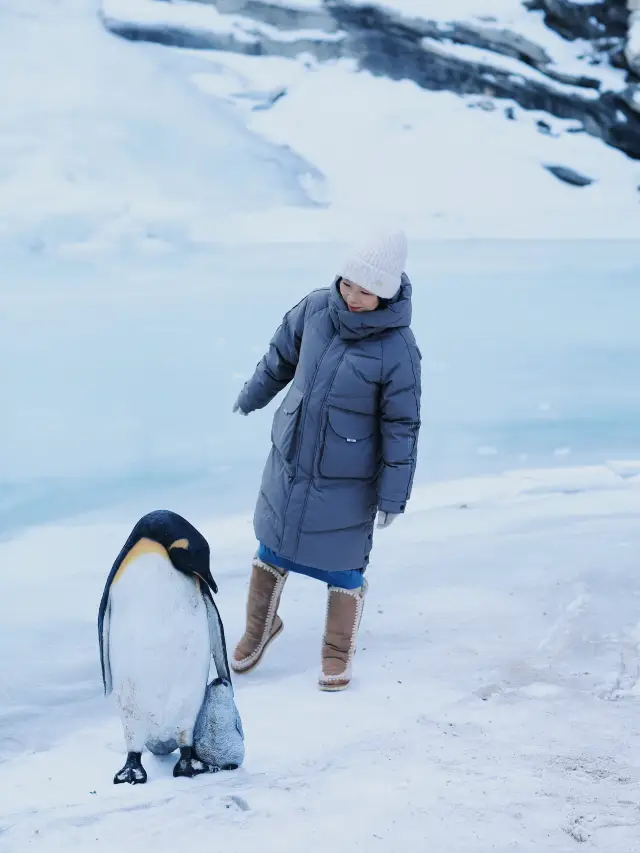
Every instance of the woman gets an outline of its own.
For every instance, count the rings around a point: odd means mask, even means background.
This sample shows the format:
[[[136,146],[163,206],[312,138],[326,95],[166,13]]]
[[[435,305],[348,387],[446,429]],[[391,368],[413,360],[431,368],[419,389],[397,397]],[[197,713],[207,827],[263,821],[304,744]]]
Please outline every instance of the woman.
[[[369,559],[376,512],[379,528],[386,528],[404,511],[412,489],[420,424],[420,354],[411,329],[411,285],[404,271],[408,245],[403,232],[376,233],[347,256],[332,287],[312,292],[288,313],[271,341],[270,348],[241,392],[232,410],[246,415],[267,405],[289,382],[293,383],[273,419],[271,451],[266,463],[253,523],[259,544],[250,579],[245,632],[232,655],[232,668],[240,674],[258,665],[268,645],[284,628],[276,609],[290,571],[322,580],[329,586],[319,688],[332,692],[348,687],[367,585],[364,575]]]

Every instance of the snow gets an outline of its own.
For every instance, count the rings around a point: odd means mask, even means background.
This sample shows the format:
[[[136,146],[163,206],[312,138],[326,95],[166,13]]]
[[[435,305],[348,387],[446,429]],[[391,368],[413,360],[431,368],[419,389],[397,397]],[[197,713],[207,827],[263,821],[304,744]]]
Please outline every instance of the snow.
[[[544,113],[524,111],[513,103],[516,121],[505,120],[504,110],[510,103],[488,100],[490,111],[471,108],[487,102],[487,98],[462,98],[446,92],[426,93],[412,82],[377,79],[364,72],[355,73],[351,62],[343,61],[308,72],[288,60],[223,55],[210,60],[225,69],[223,76],[198,74],[193,81],[211,93],[219,79],[221,91],[237,95],[245,84],[247,93],[286,91],[269,109],[252,110],[249,99],[236,98],[250,129],[272,142],[292,147],[326,176],[332,216],[319,224],[323,236],[337,238],[363,207],[401,222],[416,239],[460,235],[478,237],[635,237],[640,217],[636,188],[640,165],[591,136],[565,132],[577,123],[557,120]],[[581,193],[541,172],[543,163],[564,163],[598,181]],[[260,219],[272,240],[282,227],[289,236],[301,232],[311,240],[319,217],[311,210],[307,217],[303,212],[290,227],[274,217]],[[552,125],[554,136],[540,134],[535,124],[540,119]],[[237,226],[229,220],[229,232]]]
[[[640,581],[636,569],[640,499],[637,301],[638,253],[634,242],[412,243],[409,271],[415,283],[415,330],[424,356],[424,423],[416,488],[406,518],[377,535],[353,688],[341,697],[324,697],[315,689],[324,603],[320,587],[292,577],[283,601],[284,632],[254,675],[235,679],[248,750],[242,770],[189,781],[171,777],[175,757],[144,759],[150,780],[145,789],[116,790],[110,781],[123,762],[122,730],[114,703],[102,698],[96,627],[97,607],[107,573],[134,521],[151,508],[169,506],[199,526],[212,545],[212,572],[221,589],[218,600],[230,645],[242,630],[247,575],[254,545],[250,514],[269,440],[270,409],[243,420],[229,411],[237,390],[256,362],[284,310],[306,291],[330,280],[340,245],[236,245],[178,257],[112,260],[11,261],[12,277],[21,287],[1,290],[0,364],[16,366],[2,378],[11,405],[0,424],[3,509],[0,572],[0,850],[87,850],[142,843],[164,853],[181,841],[206,842],[213,820],[221,849],[312,847],[375,845],[388,852],[428,836],[448,851],[482,849],[569,852],[579,834],[612,853],[632,849],[640,818],[632,793],[640,778],[637,726]],[[286,837],[269,828],[286,823]]]
[[[3,43],[0,60],[13,86],[3,95],[0,203],[1,245],[41,254],[98,254],[119,250],[156,254],[226,241],[339,240],[364,206],[373,219],[384,216],[402,223],[413,238],[503,237],[636,237],[639,217],[637,190],[640,165],[585,133],[569,133],[576,125],[499,101],[427,92],[407,81],[395,82],[356,72],[351,62],[320,63],[309,58],[250,57],[231,53],[180,50],[123,41],[105,31],[82,0],[65,0],[55,10],[40,1],[27,17],[6,3],[0,11]],[[223,16],[212,7],[193,3],[172,4],[138,0],[126,10],[129,17],[186,15],[234,28],[240,16]],[[570,166],[596,180],[588,189],[566,186],[542,168],[546,163]],[[542,135],[535,124],[540,118],[553,126],[552,135]],[[505,120],[504,109],[513,106],[516,121]],[[110,0],[111,13],[125,10]],[[517,62],[520,73],[536,73]],[[242,27],[256,28],[246,17]]]
[[[201,4],[192,0],[175,0],[171,3],[160,2],[156,0],[109,0],[102,0],[102,9],[106,20],[123,21],[140,26],[149,25],[173,28],[181,28],[204,33],[223,34],[245,41],[257,41],[260,34],[285,42],[306,38],[317,40],[334,41],[342,39],[341,34],[327,33],[317,30],[297,30],[289,32],[279,31],[276,27],[260,22],[252,20],[246,16],[220,13],[214,6]]]
[[[306,197],[298,182],[298,171],[308,169],[289,152],[278,151],[248,133],[228,109],[205,100],[184,81],[185,71],[178,56],[147,45],[132,45],[105,32],[91,3],[69,0],[53,4],[34,0],[27,15],[18,3],[4,3],[0,9],[0,71],[12,85],[3,89],[0,119],[0,241],[15,250],[18,245],[33,253],[63,250],[97,252],[132,247],[153,253],[188,241],[193,223],[250,210],[271,209],[279,204],[306,204]],[[238,187],[238,174],[243,176],[242,191]]]
[[[190,2],[186,0],[176,0],[170,3],[159,3],[155,0],[103,0],[102,5],[103,14],[108,18],[121,19],[140,24],[156,24],[166,26],[183,25],[188,27],[203,28],[214,28],[222,32],[233,33],[237,28],[237,16],[223,15],[213,6]]]
[[[578,833],[604,851],[633,850],[640,820],[633,792],[640,780],[637,719],[640,624],[638,620],[639,581],[635,566],[639,542],[640,481],[618,479],[606,466],[587,469],[515,472],[507,476],[436,484],[418,489],[411,513],[389,531],[378,533],[353,687],[337,701],[314,688],[325,600],[320,587],[303,578],[291,578],[282,603],[285,631],[255,674],[234,680],[247,738],[247,759],[241,771],[176,781],[170,775],[175,758],[144,757],[150,781],[144,789],[115,789],[110,780],[123,758],[122,732],[109,702],[43,751],[26,751],[0,765],[3,799],[0,850],[107,850],[141,843],[160,852],[182,843],[205,845],[214,825],[217,847],[236,852],[258,842],[264,851],[374,846],[392,852],[428,837],[445,850],[572,851]],[[124,524],[85,524],[37,529],[0,546],[3,565],[18,554],[31,573],[2,584],[5,611],[30,588],[31,613],[20,610],[27,625],[38,620],[75,636],[90,683],[97,692],[99,676],[91,616],[111,557],[129,530]],[[222,614],[229,635],[235,640],[241,626],[251,542],[250,517],[234,528],[224,517],[206,520],[206,512],[193,517],[210,540]],[[51,664],[61,674],[60,658]]]
[[[560,72],[597,78],[604,89],[621,90],[626,86],[625,73],[619,69],[615,69],[593,56],[593,48],[589,42],[583,39],[567,40],[545,25],[543,12],[528,10],[521,0],[455,0],[454,4],[440,0],[384,0],[372,4],[409,19],[420,19],[447,25],[458,22],[472,24],[483,31],[500,33],[507,31],[528,39],[535,45],[543,48],[551,58],[550,67]],[[370,0],[350,0],[353,6],[371,6]],[[301,4],[279,0],[278,5],[289,7]],[[321,4],[310,0],[311,8],[321,8]],[[525,73],[527,66],[521,63],[521,73]]]
[[[552,91],[568,94],[585,99],[594,99],[598,97],[597,90],[561,83],[551,80],[542,72],[525,64],[514,58],[497,54],[493,51],[468,45],[440,41],[430,37],[426,37],[421,40],[424,47],[461,59],[478,64],[491,66],[497,69],[508,72],[515,76],[529,79],[544,84]]]
[[[431,20],[446,20],[476,18],[480,20],[489,22],[493,19],[507,19],[520,17],[526,13],[521,0],[456,0],[455,5],[444,3],[439,0],[384,0],[376,5],[390,9],[407,17],[420,18]],[[352,0],[351,6],[364,6],[369,5],[366,0]]]
[[[640,447],[637,165],[590,137],[565,133],[569,124],[515,109],[517,121],[505,121],[501,103],[434,93],[356,72],[349,64],[197,53],[124,42],[106,33],[86,0],[5,2],[0,9],[0,69],[7,80],[0,113],[0,379],[4,399],[0,441],[0,851],[175,850],[177,846],[230,851],[408,850],[429,844],[439,851],[570,853],[580,841],[604,853],[632,851],[638,838],[640,655],[639,579]],[[247,579],[254,542],[250,517],[266,451],[273,406],[244,420],[230,413],[232,403],[286,309],[311,289],[328,284],[362,209],[404,223],[411,237],[408,271],[415,285],[414,328],[423,354],[424,422],[415,492],[405,518],[377,533],[353,686],[338,697],[316,690],[325,601],[320,584],[292,576],[281,605],[285,630],[255,673],[234,680],[248,748],[241,770],[188,780],[171,777],[176,756],[144,758],[150,782],[135,789],[111,784],[125,754],[115,703],[102,697],[96,618],[106,574],[136,519],[153,508],[170,506],[198,526],[210,541],[219,605],[230,645],[242,631]],[[541,166],[561,161],[598,179],[584,191],[559,184]],[[525,240],[438,241],[433,237],[498,236]],[[549,120],[553,136],[536,132],[538,118]],[[630,241],[592,238],[628,234]],[[328,207],[310,203],[324,192]]]
[[[293,150],[318,170],[300,176],[300,185],[314,200],[331,204],[330,212],[314,208],[294,212],[289,209],[200,221],[189,232],[198,242],[249,236],[271,242],[285,232],[290,240],[338,239],[364,204],[374,217],[384,216],[399,221],[415,237],[635,237],[640,217],[636,187],[640,178],[640,165],[591,136],[566,131],[580,129],[575,121],[563,121],[538,112],[525,111],[507,101],[490,101],[491,114],[471,108],[488,100],[427,92],[407,81],[392,81],[357,72],[351,60],[320,64],[305,54],[296,59],[217,52],[185,51],[200,67],[191,74],[191,82],[205,95],[225,98],[253,132],[278,146]],[[516,3],[501,24],[514,26],[550,51],[556,70],[599,77],[606,87],[624,88],[623,73],[594,67],[577,59],[588,47],[566,42],[546,28],[541,19]],[[517,60],[469,46],[434,43],[436,48],[540,81],[558,91],[576,94],[587,100],[597,97],[596,91],[558,83]],[[597,183],[579,192],[540,170],[547,163],[565,164],[594,178]],[[214,8],[188,3],[203,25],[205,16],[215,30],[218,18],[242,23],[247,32],[265,31],[265,25],[237,16],[220,15]],[[168,13],[178,20],[182,6],[140,0],[124,19],[134,21],[140,4],[161,23]],[[287,31],[278,36],[290,41],[311,37],[339,40],[342,35]],[[554,127],[552,136],[542,136],[535,123],[541,119]],[[511,105],[517,121],[505,121],[504,110]],[[332,141],[339,132],[340,146]]]
[[[629,22],[628,35],[626,47],[626,55],[632,67],[636,67],[640,58],[640,9],[631,12]],[[636,97],[634,102],[638,102]]]

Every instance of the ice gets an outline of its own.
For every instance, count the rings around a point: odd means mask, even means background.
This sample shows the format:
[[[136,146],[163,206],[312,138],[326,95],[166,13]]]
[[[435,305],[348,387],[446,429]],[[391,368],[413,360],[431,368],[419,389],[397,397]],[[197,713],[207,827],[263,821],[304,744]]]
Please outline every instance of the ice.
[[[77,261],[15,260],[10,277],[22,286],[0,289],[0,359],[3,387],[11,403],[0,422],[0,477],[4,526],[42,518],[42,512],[65,514],[77,508],[120,500],[124,489],[163,494],[190,481],[193,488],[210,490],[214,502],[224,482],[225,500],[245,507],[268,446],[270,409],[242,422],[230,410],[244,379],[249,376],[285,311],[310,289],[330,284],[343,248],[340,244],[229,246],[151,261]],[[640,367],[636,317],[640,311],[640,296],[634,286],[640,262],[635,244],[612,241],[588,245],[557,242],[452,244],[412,242],[409,272],[415,287],[414,327],[424,356],[425,394],[422,476],[431,480],[519,465],[519,454],[527,453],[529,466],[553,464],[556,449],[571,446],[572,464],[633,456],[640,427],[640,400],[630,389]],[[491,448],[492,456],[477,456],[482,447]]]
[[[66,720],[66,735],[47,744],[54,713],[46,688],[70,680],[63,664],[72,655],[93,694],[100,691],[92,613],[109,559],[128,531],[126,524],[68,526],[37,530],[0,547],[3,566],[16,557],[31,570],[7,582],[3,572],[2,625],[15,633],[17,612],[24,628],[23,661],[30,661],[21,683],[2,686],[11,699],[32,680],[30,703],[44,702],[35,721],[16,720],[4,725],[19,741],[10,753],[3,739],[1,849],[23,849],[30,841],[41,851],[109,849],[136,838],[159,851],[174,849],[180,838],[205,844],[214,821],[217,845],[236,851],[250,839],[268,851],[373,845],[390,852],[428,837],[449,851],[464,851],[473,843],[501,850],[570,851],[568,832],[581,830],[603,851],[632,850],[640,822],[632,790],[640,780],[637,745],[638,626],[637,529],[640,489],[598,468],[585,479],[578,468],[454,482],[418,488],[415,511],[377,539],[354,682],[340,702],[321,697],[314,685],[324,604],[320,586],[294,577],[282,603],[285,630],[255,675],[236,679],[236,693],[247,736],[247,759],[242,770],[179,784],[170,776],[174,758],[144,757],[150,780],[144,789],[115,790],[110,779],[122,760],[122,736],[114,709],[95,703],[92,713]],[[251,528],[233,530],[220,518],[206,522],[201,527],[210,540],[223,618],[234,640],[241,627]],[[57,647],[45,679],[32,654],[44,623],[75,639],[74,647]],[[599,476],[610,489],[557,492],[557,483],[596,482]],[[45,751],[23,752],[34,744],[26,732],[38,733]],[[534,475],[541,488],[550,479],[546,496],[528,491]],[[283,836],[269,831],[275,820],[288,828]],[[31,607],[17,607],[27,593]]]

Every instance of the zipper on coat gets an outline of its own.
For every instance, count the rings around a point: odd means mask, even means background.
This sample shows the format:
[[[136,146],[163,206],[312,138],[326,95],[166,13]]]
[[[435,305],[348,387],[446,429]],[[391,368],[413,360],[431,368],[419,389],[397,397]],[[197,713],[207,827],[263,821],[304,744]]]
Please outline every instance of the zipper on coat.
[[[333,372],[321,405],[319,423],[318,429],[316,437],[315,448],[312,464],[312,470],[306,492],[301,515],[301,522],[298,530],[294,555],[294,561],[299,545],[299,541],[302,530],[302,521],[306,512],[307,505],[314,474],[316,460],[318,452],[318,446],[323,427],[323,419],[322,414],[324,411],[326,402],[333,386],[338,371],[347,353],[348,346],[346,344],[345,348]]]
[[[311,381],[309,385],[309,391],[313,386],[318,374],[324,360],[329,350],[339,333],[336,331],[325,348],[318,362]],[[302,436],[303,432],[309,405],[309,395],[306,395],[306,399],[303,404],[303,408],[300,427],[300,436]],[[294,478],[298,476],[299,463],[302,446],[301,441],[296,451],[295,470]],[[335,371],[331,380],[331,386],[335,377]],[[324,408],[324,404],[327,395],[326,394],[321,407]]]
[[[280,535],[280,543],[282,543],[285,528],[288,509],[292,495],[293,489],[292,483],[297,478],[299,466],[299,462],[302,446],[301,440],[299,441],[295,459],[294,474],[288,474],[288,479],[290,486],[282,518],[282,527]],[[308,388],[310,390],[313,386],[321,366],[331,346],[338,335],[338,331],[335,331],[320,357]],[[301,439],[302,436],[309,404],[309,394],[305,394],[306,399],[303,402],[303,409],[301,413],[301,421],[299,429],[299,435]],[[299,534],[296,543],[296,552],[298,546]],[[332,384],[335,377],[335,372],[330,383]],[[324,400],[322,406],[324,408]]]

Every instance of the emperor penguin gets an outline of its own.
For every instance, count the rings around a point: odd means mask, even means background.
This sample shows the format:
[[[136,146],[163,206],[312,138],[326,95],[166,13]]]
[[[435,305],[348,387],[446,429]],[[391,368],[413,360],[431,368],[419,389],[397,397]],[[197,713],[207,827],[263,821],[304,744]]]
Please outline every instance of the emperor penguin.
[[[148,781],[141,759],[144,746],[156,754],[167,754],[179,747],[180,756],[172,775],[190,777],[227,768],[212,767],[200,759],[193,748],[194,729],[205,695],[212,657],[219,672],[229,672],[222,624],[212,593],[219,591],[210,571],[210,549],[205,537],[184,518],[169,510],[159,510],[146,515],[138,521],[115,561],[107,579],[99,608],[98,629],[102,674],[105,696],[114,693],[121,718],[127,750],[126,764],[114,777],[114,783],[140,784]]]

